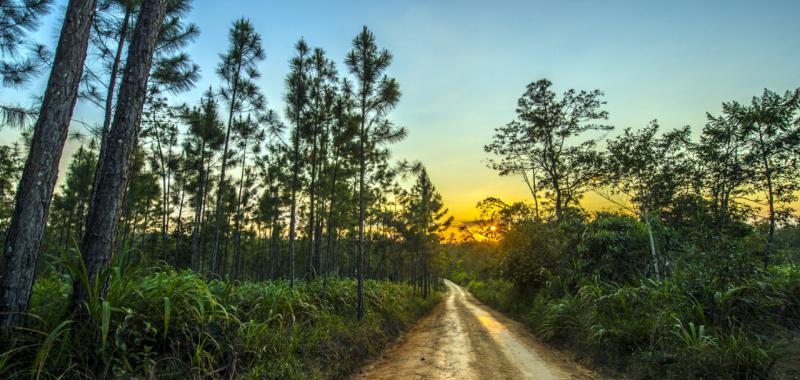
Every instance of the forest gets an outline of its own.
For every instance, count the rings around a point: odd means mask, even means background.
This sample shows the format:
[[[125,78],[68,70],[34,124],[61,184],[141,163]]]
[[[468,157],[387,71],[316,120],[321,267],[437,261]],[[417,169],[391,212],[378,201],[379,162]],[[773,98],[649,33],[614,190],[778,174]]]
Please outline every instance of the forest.
[[[14,131],[17,139],[0,146],[0,378],[93,379],[117,378],[216,379],[399,378],[788,379],[800,376],[800,223],[795,209],[800,185],[800,88],[757,92],[746,102],[724,99],[700,127],[663,128],[658,120],[632,128],[614,127],[603,90],[561,89],[548,79],[518,79],[520,96],[507,124],[484,126],[490,138],[475,152],[496,176],[513,178],[526,187],[528,199],[503,201],[503,194],[487,194],[475,206],[477,219],[464,221],[451,214],[425,162],[397,157],[393,149],[415,130],[394,120],[403,87],[393,75],[395,57],[367,25],[350,38],[346,55],[338,56],[299,35],[281,74],[280,99],[267,99],[263,72],[267,46],[257,24],[246,17],[226,21],[225,45],[214,46],[215,68],[203,71],[192,55],[202,29],[189,16],[205,3],[183,0],[0,0],[0,73],[3,89],[38,92],[30,105],[9,97],[0,101],[0,133]],[[54,47],[32,40],[55,13],[59,32]],[[606,208],[587,207],[587,196],[600,197]],[[99,115],[95,123],[80,116],[87,108]]]
[[[20,50],[3,61],[4,84],[23,86],[49,64],[53,67],[40,107],[30,110],[9,105],[2,108],[6,124],[24,128],[23,141],[2,148],[2,225],[5,241],[0,263],[0,321],[4,329],[0,370],[2,377],[122,377],[156,374],[163,376],[327,377],[346,373],[434,303],[434,279],[439,276],[429,252],[451,220],[423,165],[415,162],[391,162],[390,146],[408,133],[390,120],[390,112],[400,99],[399,83],[386,74],[393,57],[366,27],[352,41],[352,49],[343,62],[348,71],[341,74],[324,50],[299,39],[285,77],[285,110],[270,110],[256,81],[265,53],[260,35],[246,18],[233,21],[215,73],[219,80],[196,105],[174,104],[169,98],[194,86],[199,70],[185,50],[199,32],[197,26],[183,20],[191,5],[187,0],[124,1],[70,1],[58,45],[50,58],[41,50],[26,52],[25,36],[52,5],[49,1],[2,2],[3,48]],[[85,133],[70,131],[71,112],[78,98],[101,109],[104,121]],[[62,148],[68,139],[80,144],[58,188],[56,172]]]

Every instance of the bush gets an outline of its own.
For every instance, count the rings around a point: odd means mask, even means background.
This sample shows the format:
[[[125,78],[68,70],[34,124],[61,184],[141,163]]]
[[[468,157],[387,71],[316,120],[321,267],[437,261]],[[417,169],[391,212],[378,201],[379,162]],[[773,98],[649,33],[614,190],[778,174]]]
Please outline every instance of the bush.
[[[649,240],[645,226],[631,217],[605,213],[600,213],[587,226],[577,250],[582,263],[582,272],[599,276],[603,281],[622,282],[634,282],[644,274],[648,266],[652,264],[649,249]]]
[[[570,265],[570,257],[563,254],[572,243],[569,232],[565,229],[555,224],[545,224],[544,223],[522,223],[507,233],[500,245],[500,249],[506,253],[501,265],[501,277],[510,281],[521,291],[534,290],[543,288],[560,277]]]

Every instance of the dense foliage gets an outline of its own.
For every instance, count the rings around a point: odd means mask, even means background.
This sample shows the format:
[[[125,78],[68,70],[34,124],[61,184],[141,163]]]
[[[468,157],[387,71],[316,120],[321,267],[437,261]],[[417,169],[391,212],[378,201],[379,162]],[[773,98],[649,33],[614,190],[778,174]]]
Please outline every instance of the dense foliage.
[[[696,142],[689,127],[660,133],[657,121],[640,130],[626,129],[600,149],[594,137],[581,141],[582,135],[591,125],[580,127],[580,116],[590,113],[603,119],[601,93],[566,91],[561,99],[549,89],[550,82],[533,82],[519,102],[517,120],[499,129],[486,151],[496,155],[488,164],[502,175],[520,175],[530,187],[533,201],[508,204],[494,197],[479,202],[480,220],[462,229],[462,244],[448,248],[449,276],[465,285],[483,302],[512,313],[529,325],[542,339],[574,351],[599,366],[638,378],[795,378],[800,367],[800,276],[797,219],[791,207],[799,184],[795,155],[800,149],[800,89],[780,94],[766,90],[749,104],[723,103],[721,116],[710,115]],[[592,190],[617,207],[617,212],[588,212],[575,202],[565,202]],[[552,168],[578,166],[583,174],[579,182]],[[579,151],[585,160],[575,161]]]
[[[353,371],[366,359],[375,355],[401,331],[437,303],[439,297],[417,298],[409,285],[368,280],[365,287],[366,315],[362,322],[356,320],[355,280],[325,279],[300,283],[292,289],[287,281],[274,281],[266,283],[213,281],[188,270],[178,271],[167,267],[141,268],[125,272],[117,268],[110,275],[108,296],[92,300],[89,321],[63,320],[69,301],[69,276],[54,273],[38,280],[34,292],[31,312],[36,316],[29,334],[18,336],[7,351],[0,355],[0,377],[72,378],[129,377],[186,378],[192,377],[301,379],[341,377]]]
[[[800,268],[790,263],[772,265],[764,270],[757,259],[742,263],[749,254],[734,251],[717,254],[736,266],[711,266],[707,253],[671,251],[667,253],[674,260],[668,277],[660,281],[646,275],[647,239],[644,225],[631,217],[599,213],[593,219],[574,222],[569,226],[531,222],[522,224],[510,230],[499,244],[472,244],[450,249],[454,275],[479,299],[524,321],[542,339],[578,353],[595,364],[639,378],[788,378],[795,376],[800,353],[797,349],[797,336],[800,324]],[[475,256],[493,252],[494,262],[477,262]],[[796,255],[799,247],[786,245]],[[471,276],[466,274],[475,269],[484,270]]]

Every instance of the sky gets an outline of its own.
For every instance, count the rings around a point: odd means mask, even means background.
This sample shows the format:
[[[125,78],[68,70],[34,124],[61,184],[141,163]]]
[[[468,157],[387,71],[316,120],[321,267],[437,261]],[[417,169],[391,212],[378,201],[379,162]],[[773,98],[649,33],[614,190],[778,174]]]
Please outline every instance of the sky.
[[[330,1],[196,0],[188,20],[198,25],[202,34],[187,50],[201,68],[202,78],[195,89],[179,96],[181,102],[195,104],[208,86],[218,87],[214,71],[227,44],[227,32],[234,19],[248,17],[262,37],[267,58],[261,65],[260,85],[274,109],[283,113],[284,80],[295,41],[302,37],[313,47],[322,47],[339,65],[340,72],[346,72],[343,61],[353,38],[365,24],[375,33],[379,46],[389,49],[395,57],[388,73],[398,80],[403,96],[390,119],[409,130],[409,137],[393,146],[394,158],[423,162],[456,221],[467,221],[476,217],[475,203],[491,195],[507,201],[529,200],[530,194],[519,178],[502,178],[487,167],[483,146],[490,141],[493,131],[513,119],[516,102],[529,82],[548,77],[558,92],[571,88],[604,90],[611,124],[618,128],[610,137],[627,127],[638,128],[657,118],[665,129],[691,125],[696,132],[704,125],[706,112],[718,113],[722,101],[747,101],[767,88],[780,92],[800,86],[800,1],[611,1],[420,1]],[[34,38],[54,44],[66,0],[62,0]],[[92,124],[100,121],[99,111],[92,105],[78,104],[74,118]],[[23,99],[43,89],[45,83],[37,83],[26,93],[1,91],[3,98]],[[592,210],[612,207],[589,193],[583,203]],[[17,137],[14,131],[0,130],[0,142],[7,143]],[[66,149],[61,172],[75,147],[72,142]]]

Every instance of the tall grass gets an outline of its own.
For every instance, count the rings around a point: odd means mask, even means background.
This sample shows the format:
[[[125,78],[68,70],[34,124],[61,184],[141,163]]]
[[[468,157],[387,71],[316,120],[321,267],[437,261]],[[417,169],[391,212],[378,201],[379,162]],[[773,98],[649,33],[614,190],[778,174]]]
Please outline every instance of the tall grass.
[[[129,273],[111,273],[108,293],[104,300],[86,303],[90,321],[73,321],[66,318],[71,276],[54,274],[38,279],[34,289],[31,313],[27,327],[16,332],[0,356],[0,378],[129,378],[134,377],[171,378],[253,378],[296,379],[341,377],[353,370],[366,358],[374,355],[403,329],[435,305],[435,297],[424,300],[413,296],[412,288],[402,284],[373,281],[366,281],[367,316],[363,322],[356,322],[355,281],[331,278],[298,283],[293,290],[285,280],[263,283],[211,281],[196,273],[160,267],[137,270]]]
[[[665,379],[738,379],[791,378],[798,375],[796,366],[800,361],[796,334],[800,325],[800,268],[792,265],[774,266],[759,276],[732,284],[724,291],[708,294],[669,280],[659,281],[644,279],[637,285],[602,282],[595,279],[581,284],[576,291],[563,292],[563,287],[551,285],[530,294],[521,294],[507,280],[472,281],[468,289],[482,302],[511,313],[524,322],[543,340],[574,350],[597,364],[624,372],[634,378]],[[775,368],[778,362],[787,364],[789,368]]]

